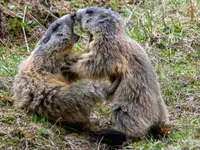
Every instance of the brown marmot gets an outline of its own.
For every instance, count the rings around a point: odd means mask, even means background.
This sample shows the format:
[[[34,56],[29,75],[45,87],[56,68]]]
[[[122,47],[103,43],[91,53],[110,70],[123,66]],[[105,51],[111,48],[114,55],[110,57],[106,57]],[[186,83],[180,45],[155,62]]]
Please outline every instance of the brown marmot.
[[[112,104],[111,108],[113,117],[116,125],[120,131],[133,138],[138,138],[146,135],[150,131],[155,132],[159,131],[159,126],[162,124],[168,124],[169,118],[167,107],[161,95],[160,87],[156,77],[156,73],[152,64],[144,49],[135,41],[125,34],[125,24],[123,18],[117,13],[111,10],[95,7],[84,8],[76,12],[77,18],[81,23],[81,29],[89,34],[90,38],[90,41],[84,52],[76,63],[68,65],[68,71],[71,72],[76,73],[81,76],[94,77],[98,77],[100,78],[108,76],[113,83],[118,78],[122,79],[118,87],[112,96]]]
[[[73,28],[75,20],[73,15],[66,15],[53,22],[42,37],[37,44],[34,50],[31,54],[20,66],[19,71],[14,80],[13,87],[13,92],[15,101],[16,99],[15,105],[21,108],[24,108],[29,111],[33,111],[40,115],[47,116],[48,120],[54,122],[58,121],[63,124],[68,125],[74,127],[72,128],[85,129],[90,128],[90,122],[89,117],[92,109],[96,103],[104,99],[106,99],[110,92],[117,88],[117,82],[113,87],[112,84],[109,88],[105,88],[97,82],[79,83],[74,83],[72,84],[70,83],[78,77],[74,74],[63,74],[62,69],[65,65],[66,58],[67,59],[73,60],[70,55],[73,44],[79,40],[79,36],[73,33]]]

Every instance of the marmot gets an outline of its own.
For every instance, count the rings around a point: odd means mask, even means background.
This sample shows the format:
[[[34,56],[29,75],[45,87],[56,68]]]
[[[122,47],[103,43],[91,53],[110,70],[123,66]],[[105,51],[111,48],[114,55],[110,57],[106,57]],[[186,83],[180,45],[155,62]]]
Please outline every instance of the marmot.
[[[98,77],[100,78],[108,76],[112,83],[118,78],[120,78],[120,83],[111,98],[112,100],[112,104],[111,109],[113,118],[118,129],[130,137],[135,138],[139,138],[146,135],[151,131],[155,131],[162,124],[168,124],[169,118],[167,107],[161,95],[160,87],[156,77],[156,73],[152,64],[144,49],[135,41],[125,34],[125,23],[122,17],[117,13],[111,10],[95,7],[89,7],[77,11],[76,14],[77,15],[76,19],[81,22],[81,29],[89,34],[90,40],[84,52],[76,63],[68,65],[68,71],[71,72],[76,73],[81,76],[94,77]]]
[[[34,50],[31,54],[20,66],[19,71],[14,80],[13,87],[13,96],[16,101],[15,105],[20,108],[24,108],[29,111],[33,111],[40,115],[43,115],[47,117],[49,121],[54,122],[58,121],[62,124],[68,125],[74,128],[83,129],[87,130],[90,126],[90,122],[89,118],[91,111],[95,104],[103,99],[106,99],[113,90],[115,90],[118,84],[117,81],[114,87],[112,84],[109,88],[105,88],[97,82],[79,83],[75,83],[71,84],[72,80],[74,80],[78,77],[74,74],[65,74],[61,71],[64,66],[66,59],[74,60],[70,55],[73,44],[79,40],[79,36],[73,33],[73,27],[75,22],[74,15],[66,15],[53,22],[39,41],[36,46]]]

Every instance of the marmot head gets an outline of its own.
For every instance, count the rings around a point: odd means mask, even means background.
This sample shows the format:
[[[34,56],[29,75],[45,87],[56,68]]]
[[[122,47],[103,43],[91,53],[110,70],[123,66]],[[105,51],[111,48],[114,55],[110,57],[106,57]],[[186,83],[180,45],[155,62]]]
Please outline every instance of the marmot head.
[[[78,35],[74,33],[73,29],[75,21],[74,17],[76,17],[73,15],[66,15],[60,18],[59,18],[52,23],[46,31],[38,43],[37,48],[37,55],[39,52],[39,54],[50,53],[57,51],[58,52],[62,52],[68,50],[66,49],[71,49],[71,48],[75,42],[76,42],[79,40],[79,36]]]
[[[85,32],[89,33],[91,35],[100,35],[113,36],[121,31],[124,31],[124,27],[125,23],[123,19],[118,13],[108,9],[100,8],[96,7],[92,6],[94,7],[90,7],[78,10],[76,13],[76,20],[80,21],[81,23],[81,29]]]

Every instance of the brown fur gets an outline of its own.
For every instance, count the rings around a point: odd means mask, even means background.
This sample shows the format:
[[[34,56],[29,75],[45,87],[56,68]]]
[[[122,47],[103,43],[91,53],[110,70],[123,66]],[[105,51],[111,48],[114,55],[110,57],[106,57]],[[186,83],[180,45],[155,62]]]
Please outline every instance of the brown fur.
[[[100,78],[108,76],[113,83],[118,77],[122,80],[111,98],[113,102],[111,107],[113,118],[118,129],[130,137],[137,138],[144,136],[153,128],[159,128],[160,124],[168,124],[169,120],[168,116],[168,111],[164,101],[162,98],[159,83],[158,83],[155,71],[145,51],[138,43],[127,36],[124,30],[124,21],[118,13],[106,9],[95,7],[91,7],[76,11],[77,18],[81,23],[81,28],[90,35],[90,41],[85,51],[77,62],[70,66],[68,66],[69,72],[73,72],[83,76],[93,78],[97,77]]]
[[[36,46],[36,47],[29,57],[21,64],[18,73],[15,78],[13,85],[13,93],[16,100],[15,105],[20,108],[23,108],[29,111],[33,111],[40,115],[45,115],[49,121],[55,122],[59,121],[60,123],[69,125],[76,128],[86,129],[90,128],[90,122],[89,117],[92,109],[96,103],[102,100],[107,98],[109,90],[112,92],[112,89],[108,88],[108,90],[96,82],[78,83],[70,84],[74,81],[79,77],[75,74],[63,74],[62,70],[65,66],[65,61],[68,60],[78,59],[70,55],[72,48],[73,44],[78,40],[78,36],[73,33],[73,26],[75,21],[72,16],[67,15],[60,18],[53,23],[48,29]],[[117,87],[110,87],[114,89]]]

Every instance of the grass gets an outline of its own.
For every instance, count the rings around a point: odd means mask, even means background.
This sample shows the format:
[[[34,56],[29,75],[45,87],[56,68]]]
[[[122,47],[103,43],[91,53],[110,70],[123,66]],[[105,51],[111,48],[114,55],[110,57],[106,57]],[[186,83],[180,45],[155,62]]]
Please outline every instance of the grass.
[[[163,97],[167,104],[170,112],[170,119],[172,128],[172,132],[169,137],[158,140],[144,138],[140,142],[129,143],[129,148],[149,150],[149,149],[156,150],[164,149],[171,150],[187,149],[196,150],[200,149],[200,43],[200,24],[199,20],[200,16],[200,2],[196,0],[191,1],[187,0],[174,0],[160,1],[146,0],[145,3],[141,3],[136,5],[130,1],[112,1],[100,2],[89,1],[84,3],[80,0],[76,1],[72,1],[68,3],[74,10],[91,5],[95,5],[107,7],[119,12],[127,18],[127,26],[126,28],[127,34],[138,42],[145,48],[155,67],[161,87]],[[39,117],[34,114],[27,114],[23,111],[14,109],[12,105],[13,101],[11,95],[11,86],[12,80],[17,72],[18,66],[21,60],[25,59],[29,54],[23,44],[15,45],[12,41],[19,40],[11,35],[11,42],[7,42],[6,46],[0,45],[0,125],[0,149],[86,149],[98,149],[98,143],[91,143],[86,140],[87,136],[71,132],[59,126],[51,124],[43,117]],[[97,107],[91,117],[100,125],[111,125],[110,119],[107,118],[109,111],[106,107]],[[75,46],[75,50],[81,50],[84,44],[79,43]],[[35,42],[29,42],[30,48],[34,48]],[[99,149],[106,149],[103,144]],[[135,12],[130,11],[136,7]],[[83,39],[81,42],[86,43]]]

